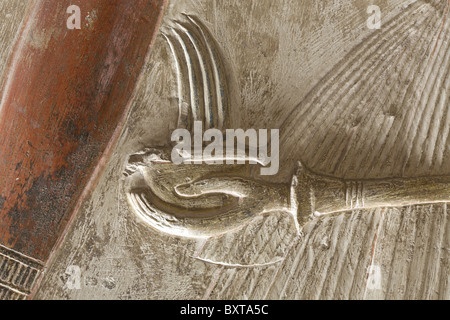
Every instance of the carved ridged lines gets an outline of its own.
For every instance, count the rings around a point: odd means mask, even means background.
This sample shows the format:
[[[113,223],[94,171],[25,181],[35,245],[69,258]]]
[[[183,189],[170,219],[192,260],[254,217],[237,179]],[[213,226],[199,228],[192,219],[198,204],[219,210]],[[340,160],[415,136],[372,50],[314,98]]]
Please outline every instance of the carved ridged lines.
[[[231,239],[226,252],[222,247],[220,255],[226,254],[228,259],[240,259],[242,255],[253,255],[253,260],[261,256],[269,257],[276,254],[274,248],[261,249],[272,241],[277,246],[279,239],[286,239],[282,243],[285,256],[282,262],[270,266],[250,269],[217,267],[216,277],[212,277],[210,291],[204,298],[215,299],[443,299],[450,300],[450,226],[446,203],[369,209],[353,209],[342,214],[314,220],[304,230],[301,238],[290,237],[280,231],[276,223],[261,225],[261,230],[253,234],[257,237],[260,232],[269,234],[267,243],[262,241],[259,247],[242,247],[242,238]],[[380,287],[368,286],[370,266],[378,267],[380,271]],[[214,246],[202,252],[210,251],[212,255]]]
[[[360,298],[365,284],[365,270],[370,261],[370,251],[379,220],[380,209],[362,213],[357,211],[352,215],[341,215],[335,218],[318,221],[311,225],[306,235],[303,243],[299,243],[294,249],[292,254],[288,259],[284,267],[277,276],[276,286],[269,288],[267,298],[280,299],[287,297],[295,299],[325,299],[329,297],[340,299],[344,295],[351,299]],[[337,296],[329,296],[336,290],[340,290],[340,295],[336,292]],[[352,246],[352,242],[360,244],[363,246]],[[288,279],[297,279],[292,282]]]
[[[363,207],[365,206],[364,199],[364,182],[362,181],[346,181],[345,184],[345,190],[346,204],[348,208],[354,208]]]
[[[229,92],[224,63],[221,52],[215,40],[204,24],[195,17],[186,15],[186,21],[174,21],[174,27],[168,32],[163,34],[169,45],[174,57],[176,67],[178,84],[179,114],[178,126],[182,128],[192,129],[192,121],[202,121],[205,128],[213,128],[222,129],[228,127],[229,101]]]
[[[355,211],[350,215],[341,215],[337,217],[325,219],[319,224],[314,225],[310,236],[304,244],[299,244],[295,257],[291,255],[279,275],[280,279],[297,279],[293,281],[279,281],[283,286],[271,288],[267,298],[278,299],[287,297],[296,299],[449,299],[449,262],[448,258],[449,232],[447,204],[408,206],[396,208],[381,208],[368,211]],[[380,287],[368,288],[368,270],[371,265],[380,268]],[[329,248],[320,248],[321,239],[330,235]],[[354,246],[353,243],[362,243],[362,246]],[[315,253],[308,256],[309,249]]]
[[[280,212],[257,217],[255,221],[243,227],[241,231],[228,234],[221,239],[213,238],[209,239],[198,255],[215,261],[221,261],[225,263],[223,267],[218,269],[217,277],[212,279],[210,290],[203,298],[208,299],[233,299],[240,298],[245,299],[255,296],[260,296],[268,286],[275,272],[283,262],[286,255],[296,237],[296,233],[288,214]],[[232,265],[238,263],[244,267],[227,267],[226,263]]]
[[[281,158],[285,161],[301,160],[315,171],[347,179],[400,177],[412,177],[420,175],[442,175],[450,173],[450,162],[446,160],[450,152],[449,136],[450,114],[449,88],[450,54],[449,0],[445,1],[415,2],[354,49],[319,84],[296,109],[282,127]]]
[[[34,259],[25,256],[19,253],[0,245],[0,300],[21,300],[27,298],[33,285],[40,273],[43,267],[43,263]]]

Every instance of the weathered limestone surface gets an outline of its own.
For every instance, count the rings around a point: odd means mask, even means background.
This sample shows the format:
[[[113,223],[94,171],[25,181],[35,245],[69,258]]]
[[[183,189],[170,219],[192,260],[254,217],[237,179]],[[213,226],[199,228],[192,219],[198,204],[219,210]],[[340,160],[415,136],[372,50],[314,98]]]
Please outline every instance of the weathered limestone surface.
[[[172,132],[180,121],[179,108],[189,91],[180,93],[180,82],[170,44],[172,30],[184,30],[176,23],[189,24],[185,14],[200,20],[215,42],[211,47],[220,51],[224,78],[227,85],[227,116],[224,126],[235,128],[281,128],[281,172],[273,180],[289,189],[299,160],[316,173],[337,178],[370,181],[379,179],[445,176],[449,174],[448,147],[450,21],[447,1],[364,0],[328,1],[266,0],[244,1],[176,0],[170,4],[144,76],[120,141],[96,189],[84,205],[46,274],[35,298],[40,299],[380,299],[450,299],[449,273],[450,228],[445,195],[414,203],[415,197],[391,207],[380,199],[370,208],[350,208],[312,219],[299,233],[289,212],[281,208],[265,214],[255,212],[255,218],[228,232],[205,238],[187,238],[159,232],[137,217],[127,201],[125,170],[129,164],[129,156],[146,148],[163,148],[168,144]],[[1,22],[0,68],[8,56],[24,7],[5,0],[0,5],[11,9],[12,26]],[[382,10],[383,24],[381,30],[367,29],[367,6],[377,4]],[[79,268],[80,287],[73,287],[74,271]],[[385,189],[396,187],[391,180]]]

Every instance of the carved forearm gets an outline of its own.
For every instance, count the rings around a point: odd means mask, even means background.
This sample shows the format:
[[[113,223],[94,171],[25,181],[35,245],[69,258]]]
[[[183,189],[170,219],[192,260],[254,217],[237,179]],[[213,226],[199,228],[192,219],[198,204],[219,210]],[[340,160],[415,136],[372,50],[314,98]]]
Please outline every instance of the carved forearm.
[[[407,178],[403,178],[356,180],[347,180],[330,177],[314,173],[302,166],[301,166],[297,173],[296,178],[295,195],[298,203],[300,220],[306,221],[311,214],[316,215],[321,215],[339,211],[357,208],[365,208],[385,206],[398,206],[410,204],[416,204],[450,201],[450,176]]]

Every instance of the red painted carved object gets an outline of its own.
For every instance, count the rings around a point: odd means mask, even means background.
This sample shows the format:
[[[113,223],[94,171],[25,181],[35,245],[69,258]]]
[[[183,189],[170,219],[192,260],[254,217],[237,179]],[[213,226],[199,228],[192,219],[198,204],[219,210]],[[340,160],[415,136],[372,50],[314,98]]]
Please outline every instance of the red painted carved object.
[[[161,0],[40,0],[31,2],[21,33],[9,62],[9,68],[3,77],[0,110],[0,255],[0,265],[20,261],[39,273],[39,266],[45,264],[67,227],[68,223],[96,180],[120,131],[125,118],[140,74],[155,36],[166,2]],[[27,280],[31,275],[22,275],[22,282],[15,283],[3,268],[0,272],[0,298],[25,297],[31,292],[34,280]],[[76,4],[81,10],[81,29],[68,29],[67,21],[70,16],[66,8]]]

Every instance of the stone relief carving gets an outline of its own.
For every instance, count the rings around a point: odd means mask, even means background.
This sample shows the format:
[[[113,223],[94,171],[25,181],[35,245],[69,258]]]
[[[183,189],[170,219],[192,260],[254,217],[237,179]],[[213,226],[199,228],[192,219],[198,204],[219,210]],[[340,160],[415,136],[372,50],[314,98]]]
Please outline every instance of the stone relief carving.
[[[230,108],[228,84],[226,78],[225,67],[221,51],[215,39],[199,19],[194,16],[184,15],[184,21],[173,21],[174,26],[168,32],[163,34],[173,54],[178,85],[178,94],[179,112],[178,127],[191,129],[193,121],[202,121],[205,128],[214,128],[221,129],[229,127]]]
[[[29,295],[32,288],[43,267],[43,262],[26,256],[20,253],[0,245],[0,300],[20,300],[24,299]]]
[[[366,30],[366,4],[360,1],[282,1],[190,1],[178,0],[167,13],[152,64],[146,71],[146,79],[127,130],[104,179],[78,220],[54,264],[47,274],[37,298],[59,297],[82,298],[103,297],[129,299],[373,299],[449,299],[449,217],[447,207],[449,195],[448,129],[449,91],[449,1],[417,1],[389,0],[381,3],[382,23],[380,30]],[[267,123],[275,123],[281,132],[281,172],[270,178],[260,176],[258,166],[244,165],[173,165],[170,160],[170,134],[164,139],[160,137],[166,126],[192,129],[193,120],[202,120],[204,127],[236,128],[234,116],[240,111],[246,127],[268,127]],[[71,265],[80,265],[84,281],[80,290],[66,290],[57,277]],[[227,87],[221,101],[225,108],[223,124],[219,121],[217,83]],[[114,277],[116,288],[102,284],[109,277]],[[176,106],[163,102],[170,99],[176,100]],[[237,91],[231,82],[238,79]],[[217,53],[215,62],[209,50]]]
[[[369,172],[366,176],[353,177],[351,170],[342,168],[349,153],[360,151],[348,160],[361,159],[360,166],[373,171],[374,159],[381,154],[389,158],[388,148],[403,141],[401,131],[428,131],[439,145],[439,130],[429,117],[414,118],[415,112],[401,113],[395,106],[396,101],[410,102],[416,113],[426,112],[437,120],[448,110],[448,93],[449,49],[448,42],[429,40],[424,23],[439,25],[443,23],[432,18],[434,14],[442,14],[445,2],[417,2],[384,26],[383,30],[352,50],[308,96],[288,118],[282,128],[282,163],[297,162],[298,169],[290,177],[290,183],[267,182],[255,177],[249,165],[218,166],[184,165],[177,166],[171,163],[169,149],[161,151],[150,148],[132,155],[129,159],[125,189],[131,210],[154,228],[173,235],[192,237],[209,237],[235,229],[262,214],[282,212],[289,216],[299,235],[305,223],[327,215],[341,213],[355,208],[368,209],[380,207],[435,203],[443,203],[450,200],[450,175],[420,176],[411,171],[410,161],[399,154],[390,176],[374,178]],[[174,22],[174,27],[164,36],[172,51],[177,73],[179,101],[179,127],[190,129],[193,121],[201,120],[207,128],[226,129],[230,111],[229,96],[221,51],[211,34],[198,18],[186,15],[183,22]],[[442,159],[444,145],[433,148],[424,147],[426,151],[416,166],[426,164],[444,166]],[[372,130],[370,123],[381,124],[382,130],[373,136],[382,135],[375,144],[368,143],[366,149],[354,146],[365,143],[363,131]],[[301,163],[303,153],[313,154],[315,172]],[[323,128],[324,117],[338,117],[329,128]],[[411,154],[417,147],[404,145],[408,149],[394,148]],[[425,62],[418,51],[432,50]],[[376,111],[363,115],[368,105],[372,105]],[[417,88],[421,89],[422,99],[417,99]],[[440,70],[431,76],[430,72],[439,66]],[[386,91],[382,101],[379,97],[380,91]],[[405,87],[398,77],[409,83]],[[312,141],[305,149],[304,144],[308,140]],[[424,142],[419,134],[415,139]]]

